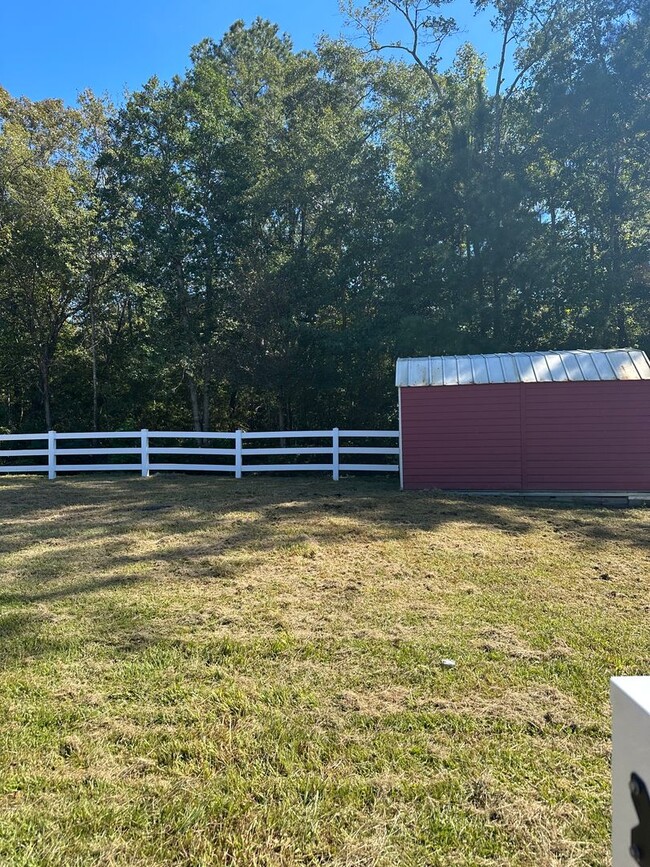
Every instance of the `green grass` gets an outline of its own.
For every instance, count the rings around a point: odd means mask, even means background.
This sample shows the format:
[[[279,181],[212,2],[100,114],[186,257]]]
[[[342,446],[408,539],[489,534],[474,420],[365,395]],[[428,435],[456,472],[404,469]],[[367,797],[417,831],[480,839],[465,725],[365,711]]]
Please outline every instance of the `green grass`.
[[[647,673],[650,666],[650,513],[469,499],[396,491],[394,481],[285,479],[85,478],[0,478],[0,864],[5,865],[349,865],[604,865],[609,860],[609,740],[608,678],[613,674]],[[453,671],[440,667],[444,656],[457,660]]]

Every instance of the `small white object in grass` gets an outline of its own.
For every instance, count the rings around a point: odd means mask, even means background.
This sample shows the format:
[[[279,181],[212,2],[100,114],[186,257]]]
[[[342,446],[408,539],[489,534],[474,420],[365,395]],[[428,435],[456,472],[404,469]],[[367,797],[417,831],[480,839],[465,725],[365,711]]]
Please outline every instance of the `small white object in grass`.
[[[447,658],[445,658],[441,660],[441,666],[448,669],[455,668],[456,664],[455,660]]]

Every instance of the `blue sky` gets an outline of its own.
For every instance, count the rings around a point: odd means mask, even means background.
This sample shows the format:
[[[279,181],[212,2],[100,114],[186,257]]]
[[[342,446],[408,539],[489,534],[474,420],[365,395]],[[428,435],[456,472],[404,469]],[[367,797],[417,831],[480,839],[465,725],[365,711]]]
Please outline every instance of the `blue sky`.
[[[136,90],[153,74],[165,80],[187,68],[189,49],[204,37],[219,38],[234,20],[242,18],[248,23],[257,16],[270,19],[291,35],[297,48],[311,48],[320,34],[340,35],[344,26],[336,0],[240,0],[236,4],[219,0],[111,0],[101,3],[84,0],[0,0],[0,83],[14,96],[24,95],[32,99],[59,97],[70,103],[75,101],[77,93],[88,86],[98,93],[107,93],[116,101],[120,101],[125,90]],[[487,14],[475,17],[469,0],[454,0],[440,11],[455,16],[463,32],[454,41],[451,51],[463,41],[471,41],[494,62],[496,45]]]

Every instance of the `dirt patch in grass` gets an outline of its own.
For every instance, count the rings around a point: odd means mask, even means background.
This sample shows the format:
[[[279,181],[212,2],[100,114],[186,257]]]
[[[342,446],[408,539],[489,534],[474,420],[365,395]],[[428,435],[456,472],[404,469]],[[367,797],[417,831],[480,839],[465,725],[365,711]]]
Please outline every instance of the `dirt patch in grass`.
[[[58,479],[0,478],[0,863],[14,865],[346,865],[602,865],[608,863],[609,676],[648,672],[650,639],[645,625],[650,607],[650,516],[647,510],[623,510],[484,500],[397,491],[393,480],[216,479],[199,477],[103,478],[87,477]]]

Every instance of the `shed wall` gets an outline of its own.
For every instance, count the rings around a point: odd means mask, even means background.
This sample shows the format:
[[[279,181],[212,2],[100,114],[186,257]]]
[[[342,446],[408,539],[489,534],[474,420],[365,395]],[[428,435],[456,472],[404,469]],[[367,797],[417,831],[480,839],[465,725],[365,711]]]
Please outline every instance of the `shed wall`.
[[[480,490],[573,491],[650,491],[650,381],[603,381],[597,382],[515,383],[445,387],[414,387],[401,389],[403,487]]]
[[[401,388],[401,415],[403,486],[407,488],[489,489],[518,490],[521,486],[520,384],[511,384],[440,387],[433,386]]]
[[[522,410],[524,450],[523,475],[524,490],[587,490],[650,491],[650,381],[605,381],[577,383],[547,383],[522,387]]]

